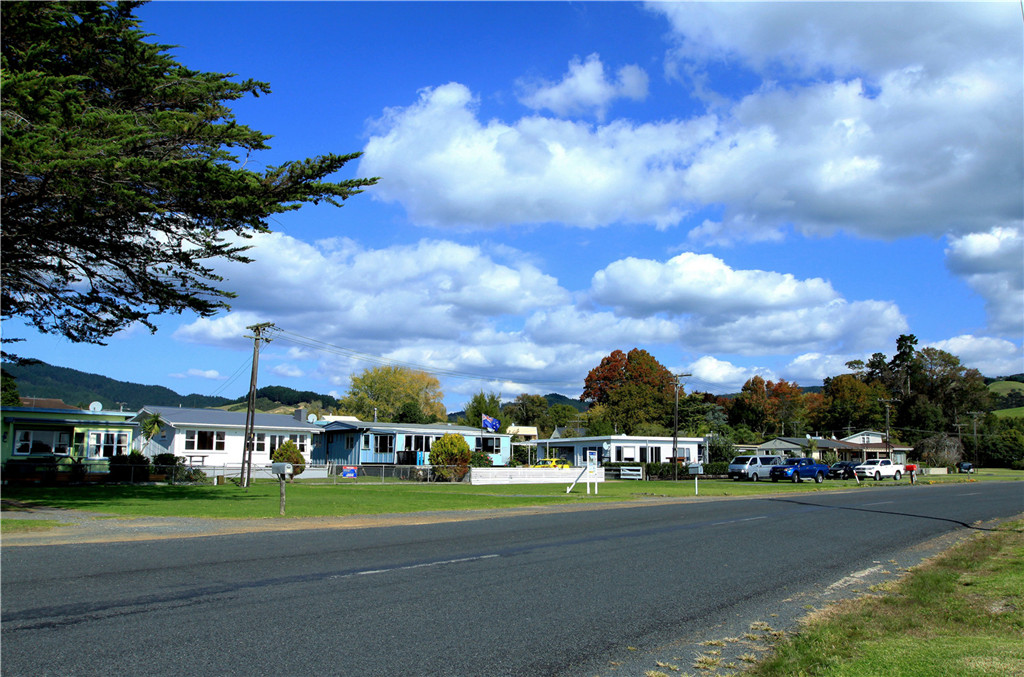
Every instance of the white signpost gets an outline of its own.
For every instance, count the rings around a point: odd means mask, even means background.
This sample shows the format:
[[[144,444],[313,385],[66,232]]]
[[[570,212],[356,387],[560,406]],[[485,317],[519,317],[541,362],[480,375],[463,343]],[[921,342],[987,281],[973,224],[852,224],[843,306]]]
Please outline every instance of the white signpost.
[[[594,494],[598,494],[598,483],[597,479],[598,461],[598,455],[596,450],[587,450],[586,465],[580,474],[572,484],[567,488],[566,493],[570,493],[582,477],[586,476],[585,482],[588,496],[590,493],[590,486],[592,482],[594,486]],[[608,447],[607,442],[604,447]]]

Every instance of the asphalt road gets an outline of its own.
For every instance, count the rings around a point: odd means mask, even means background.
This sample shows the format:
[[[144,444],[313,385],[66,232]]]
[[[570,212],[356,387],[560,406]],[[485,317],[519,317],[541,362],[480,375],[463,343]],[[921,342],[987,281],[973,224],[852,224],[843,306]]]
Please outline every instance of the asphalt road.
[[[784,630],[811,606],[862,591],[873,580],[896,575],[946,542],[1024,511],[1024,485],[1019,482],[875,487],[868,491],[812,493],[771,498],[670,503],[448,523],[349,530],[298,531],[132,542],[2,548],[2,675],[565,675],[641,675],[662,660],[692,672],[688,662],[705,639],[741,633],[756,619]]]

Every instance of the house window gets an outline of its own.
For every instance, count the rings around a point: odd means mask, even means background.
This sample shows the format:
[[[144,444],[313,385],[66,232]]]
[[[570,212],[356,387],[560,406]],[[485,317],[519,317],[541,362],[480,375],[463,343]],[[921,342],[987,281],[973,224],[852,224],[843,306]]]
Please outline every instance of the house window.
[[[370,449],[370,434],[364,434],[362,440],[362,448],[366,450]]]
[[[389,454],[394,452],[394,435],[377,435],[375,438],[375,453],[380,454]]]
[[[499,453],[499,450],[496,438],[486,437],[476,437],[475,451],[487,454],[494,454]]]
[[[69,432],[41,430],[22,430],[17,432],[17,442],[13,453],[20,454],[54,454],[67,455],[70,450],[71,436]]]
[[[128,452],[129,435],[125,432],[109,432],[91,431],[89,434],[89,455],[109,458],[116,455],[127,454]]]
[[[615,462],[623,462],[623,446],[615,446]]]
[[[185,438],[185,451],[225,451],[225,433],[222,431],[218,432],[202,430],[187,430]]]
[[[289,436],[289,439],[294,443],[301,453],[305,453],[307,444],[307,435],[304,434],[300,435],[296,435],[294,434]]]

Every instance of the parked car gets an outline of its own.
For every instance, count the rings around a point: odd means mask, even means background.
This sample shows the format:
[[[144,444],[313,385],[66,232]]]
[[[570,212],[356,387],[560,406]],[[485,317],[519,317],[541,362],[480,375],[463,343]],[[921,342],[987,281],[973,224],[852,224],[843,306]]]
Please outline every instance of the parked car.
[[[810,458],[788,459],[783,465],[773,467],[770,472],[770,479],[775,483],[781,479],[789,480],[795,483],[807,479],[812,479],[817,483],[822,483],[829,469],[826,465],[817,462]]]
[[[536,460],[535,464],[531,465],[532,468],[568,468],[573,467],[563,459],[559,458],[542,458]]]
[[[733,459],[728,467],[728,477],[736,481],[744,479],[755,481],[762,478],[767,479],[769,475],[771,467],[782,464],[784,460],[781,456],[739,456]]]
[[[885,477],[892,477],[895,481],[899,480],[904,472],[904,466],[899,464],[894,464],[890,459],[870,459],[858,465],[855,469],[858,478],[866,479],[870,477],[878,481]]]
[[[852,479],[856,477],[855,468],[861,461],[840,461],[832,465],[829,469],[827,474],[827,478],[832,479],[839,479],[843,480]]]
[[[963,461],[956,464],[958,473],[965,473],[969,474],[974,472],[973,464],[969,462],[963,462]]]

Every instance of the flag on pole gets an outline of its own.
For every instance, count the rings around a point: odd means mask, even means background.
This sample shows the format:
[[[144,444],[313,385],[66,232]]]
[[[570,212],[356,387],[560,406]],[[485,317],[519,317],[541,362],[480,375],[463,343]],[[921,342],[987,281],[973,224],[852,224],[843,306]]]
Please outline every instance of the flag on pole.
[[[497,432],[499,429],[501,424],[500,420],[496,419],[485,414],[482,414],[482,428],[491,432]]]

